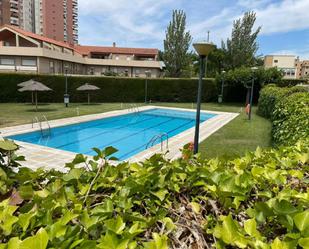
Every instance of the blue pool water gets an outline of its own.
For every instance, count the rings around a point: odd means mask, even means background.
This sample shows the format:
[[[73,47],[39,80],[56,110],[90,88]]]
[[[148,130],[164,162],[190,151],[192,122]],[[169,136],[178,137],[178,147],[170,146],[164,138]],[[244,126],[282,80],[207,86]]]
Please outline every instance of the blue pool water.
[[[11,139],[45,146],[68,151],[78,153],[89,155],[93,155],[96,153],[91,149],[95,147],[101,149],[109,146],[113,146],[119,150],[114,156],[121,160],[125,160],[138,153],[146,149],[148,142],[156,135],[163,133],[167,133],[170,138],[186,130],[195,126],[195,112],[160,109],[158,108],[140,112],[137,114],[128,114],[65,126],[51,129],[51,134],[43,136],[40,131],[17,135],[9,137]],[[201,113],[201,123],[217,115],[211,114]],[[45,130],[43,134],[49,134]],[[159,139],[155,144],[160,143]]]

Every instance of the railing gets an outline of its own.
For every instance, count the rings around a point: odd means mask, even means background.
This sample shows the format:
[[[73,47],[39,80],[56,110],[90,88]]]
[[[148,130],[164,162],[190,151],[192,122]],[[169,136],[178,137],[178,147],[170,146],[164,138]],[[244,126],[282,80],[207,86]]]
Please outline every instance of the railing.
[[[44,130],[45,130],[47,129],[43,129],[43,123],[44,121],[47,125],[48,135],[49,137],[51,134],[51,128],[48,120],[46,116],[44,115],[42,115],[41,118],[38,118],[36,115],[32,120],[32,128],[34,128],[34,125],[37,123],[39,126],[42,137],[43,137],[47,134],[44,134]]]
[[[153,136],[149,142],[147,143],[146,148],[147,149],[154,146],[155,143],[159,140],[160,140],[161,147],[161,151],[162,153],[163,149],[164,138],[166,138],[166,150],[170,149],[169,148],[169,137],[168,133],[160,133],[160,134]]]

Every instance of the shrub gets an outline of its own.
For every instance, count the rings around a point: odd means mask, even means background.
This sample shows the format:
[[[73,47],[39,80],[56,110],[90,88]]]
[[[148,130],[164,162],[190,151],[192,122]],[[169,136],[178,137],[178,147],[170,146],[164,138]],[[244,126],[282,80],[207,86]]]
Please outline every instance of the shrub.
[[[273,113],[273,127],[272,134],[275,144],[284,145],[289,145],[294,144],[300,139],[304,138],[309,137],[309,93],[296,93],[289,96],[286,96],[277,103]]]
[[[244,102],[246,98],[247,91],[246,86],[251,86],[253,78],[254,80],[254,101],[257,102],[259,96],[259,92],[262,87],[270,82],[275,83],[280,82],[283,76],[281,71],[280,71],[275,68],[265,69],[261,67],[254,71],[250,68],[242,67],[231,70],[224,74],[218,75],[217,79],[218,89],[221,89],[221,85],[223,80],[225,85],[224,94],[224,100],[232,102]]]
[[[308,82],[308,80],[304,79],[283,79],[277,83],[277,86],[282,87],[290,87],[295,86],[301,84],[307,84]]]
[[[85,93],[76,91],[77,88],[86,82],[97,86],[102,89],[91,93],[93,102],[144,102],[145,86],[145,79],[141,78],[97,77],[84,77],[68,77],[68,89],[71,102],[87,102],[87,97]],[[45,84],[53,90],[52,92],[39,94],[39,98],[40,102],[63,102],[63,96],[65,89],[65,76],[35,75],[13,74],[0,74],[0,102],[31,102],[31,95],[28,93],[22,93],[18,92],[17,84],[32,78]],[[148,99],[153,101],[176,102],[195,102],[197,93],[197,79],[160,79],[148,79]],[[211,101],[217,99],[217,87],[214,79],[205,79],[203,89],[203,102]]]
[[[10,183],[6,194],[1,196],[0,205],[0,248],[74,248],[78,249],[95,248],[109,249],[126,248],[146,249],[191,248],[201,249],[208,248],[306,248],[308,240],[309,209],[307,182],[309,143],[305,141],[293,146],[275,150],[257,150],[233,161],[223,162],[216,160],[204,160],[198,157],[190,157],[191,152],[184,150],[185,159],[170,161],[157,154],[143,163],[122,163],[116,167],[109,164],[105,159],[116,150],[109,148],[102,151],[96,150],[97,156],[88,159],[79,154],[73,162],[66,165],[68,169],[68,173],[36,171],[24,168],[10,172],[10,177],[1,171],[0,186]],[[74,166],[84,164],[86,169]]]
[[[258,103],[258,114],[266,118],[272,118],[272,115],[276,105],[281,99],[288,96],[298,92],[306,92],[307,90],[303,87],[302,87],[280,88],[273,84],[269,85],[268,85],[261,90],[259,99]]]

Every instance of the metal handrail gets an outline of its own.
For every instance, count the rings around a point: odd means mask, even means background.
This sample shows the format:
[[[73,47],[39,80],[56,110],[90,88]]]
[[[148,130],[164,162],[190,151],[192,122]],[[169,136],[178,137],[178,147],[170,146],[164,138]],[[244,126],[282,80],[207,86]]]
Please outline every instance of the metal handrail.
[[[34,128],[34,124],[37,123],[38,123],[39,125],[40,121],[36,115],[32,120],[32,128]],[[40,126],[41,126],[41,125],[40,124]]]
[[[48,132],[50,136],[51,132],[50,125],[46,116],[44,115],[42,115],[41,120],[46,122],[46,123],[48,127]],[[41,125],[41,129],[42,137],[44,134],[43,135],[42,123]]]
[[[164,139],[165,137],[167,142],[166,145],[166,150],[168,150],[169,146],[169,137],[168,133],[161,133],[159,134],[158,134],[152,137],[148,143],[147,142],[146,149],[147,149],[153,146],[154,146],[155,142],[159,139],[160,139],[161,147],[161,151],[163,151],[163,145]]]

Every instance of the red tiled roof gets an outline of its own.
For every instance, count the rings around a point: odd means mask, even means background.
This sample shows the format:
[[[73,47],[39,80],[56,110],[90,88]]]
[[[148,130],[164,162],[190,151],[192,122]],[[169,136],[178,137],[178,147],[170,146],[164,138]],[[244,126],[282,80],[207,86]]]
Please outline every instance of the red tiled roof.
[[[144,48],[131,48],[115,47],[111,47],[91,46],[86,46],[78,45],[74,47],[77,51],[83,55],[88,55],[91,53],[103,53],[110,54],[108,53],[119,54],[128,54],[144,56],[156,56],[158,53],[158,49]]]
[[[84,55],[88,55],[91,53],[104,53],[108,54],[112,53],[117,54],[129,54],[143,56],[156,56],[158,53],[158,49],[146,48],[132,48],[114,47],[92,46],[87,46],[77,45],[73,46],[67,43],[58,41],[47,37],[23,30],[14,26],[9,25],[5,25],[1,27],[0,28],[5,27],[11,29],[16,32],[28,37],[32,38],[36,40],[42,41],[66,48],[75,50],[78,53]]]
[[[75,49],[67,43],[58,41],[47,37],[43,36],[30,32],[23,30],[14,26],[9,25],[5,25],[1,27],[6,27],[11,29],[25,36],[32,38],[36,40],[42,41],[53,44],[59,46],[64,47],[70,49]]]

